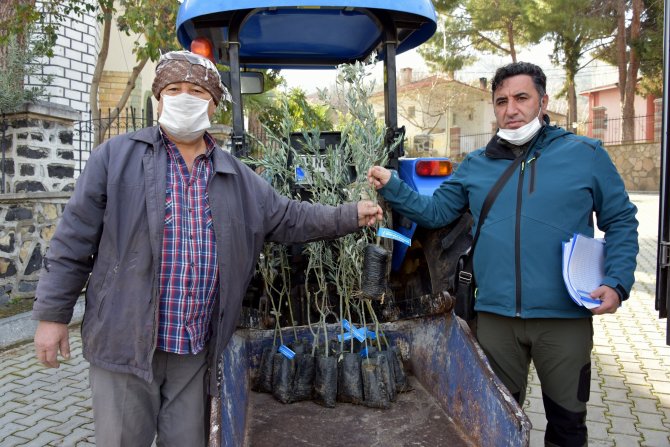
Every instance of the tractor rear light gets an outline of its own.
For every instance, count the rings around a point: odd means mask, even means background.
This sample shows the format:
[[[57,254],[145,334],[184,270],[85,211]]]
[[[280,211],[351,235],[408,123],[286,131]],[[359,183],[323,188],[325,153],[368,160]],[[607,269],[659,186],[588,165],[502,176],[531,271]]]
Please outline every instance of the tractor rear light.
[[[420,176],[447,176],[451,174],[453,170],[453,167],[451,162],[447,160],[425,160],[416,162],[415,168],[416,174]]]
[[[213,45],[211,41],[207,38],[203,37],[198,37],[192,40],[190,47],[191,52],[195,53],[208,59],[214,63]]]

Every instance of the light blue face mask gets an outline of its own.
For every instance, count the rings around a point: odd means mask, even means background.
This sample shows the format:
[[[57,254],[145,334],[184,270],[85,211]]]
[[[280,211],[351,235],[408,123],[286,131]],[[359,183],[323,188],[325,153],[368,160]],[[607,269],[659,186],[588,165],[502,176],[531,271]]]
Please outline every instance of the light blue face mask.
[[[497,133],[498,137],[505,140],[513,145],[520,146],[531,140],[539,131],[543,127],[540,118],[542,111],[542,106],[540,102],[540,110],[537,117],[536,117],[528,123],[516,129],[499,129]]]

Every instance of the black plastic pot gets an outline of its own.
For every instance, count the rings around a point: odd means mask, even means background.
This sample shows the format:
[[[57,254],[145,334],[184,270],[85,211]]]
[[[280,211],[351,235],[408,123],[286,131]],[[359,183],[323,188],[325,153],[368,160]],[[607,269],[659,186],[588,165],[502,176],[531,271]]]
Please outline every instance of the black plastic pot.
[[[346,352],[342,354],[341,359],[338,363],[338,388],[337,397],[338,401],[359,404],[363,402],[363,385],[361,373],[361,358],[358,353]]]
[[[295,359],[289,359],[282,354],[278,353],[274,355],[272,382],[272,395],[278,400],[283,403],[289,403],[293,401],[293,386],[292,386],[295,374]]]
[[[364,405],[369,407],[378,408],[389,408],[390,404],[390,400],[383,377],[378,357],[367,358],[362,360],[361,365],[364,393]]]
[[[271,348],[264,348],[261,357],[261,361],[259,369],[259,375],[256,383],[255,390],[259,392],[272,393],[273,367],[275,349]]]
[[[335,407],[337,396],[337,358],[333,356],[318,356],[316,359],[316,368],[314,384],[314,401],[324,406],[331,408]]]

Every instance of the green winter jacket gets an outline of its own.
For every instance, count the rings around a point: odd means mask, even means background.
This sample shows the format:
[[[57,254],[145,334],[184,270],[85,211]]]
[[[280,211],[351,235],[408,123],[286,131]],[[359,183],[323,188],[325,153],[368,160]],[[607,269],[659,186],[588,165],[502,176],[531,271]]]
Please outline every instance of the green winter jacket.
[[[617,170],[599,141],[575,135],[555,126],[545,126],[523,155],[524,161],[504,186],[482,226],[474,255],[474,271],[478,289],[475,309],[510,317],[533,318],[575,318],[592,316],[590,311],[574,303],[567,292],[562,275],[562,243],[576,233],[594,236],[593,211],[596,216],[598,228],[604,231],[606,240],[605,284],[616,289],[622,299],[627,299],[633,283],[638,250],[636,208],[630,201]],[[430,196],[420,195],[395,176],[379,191],[394,209],[424,227],[435,228],[445,226],[470,208],[476,228],[482,205],[490,189],[515,156],[494,137],[487,146],[468,155],[454,174]]]

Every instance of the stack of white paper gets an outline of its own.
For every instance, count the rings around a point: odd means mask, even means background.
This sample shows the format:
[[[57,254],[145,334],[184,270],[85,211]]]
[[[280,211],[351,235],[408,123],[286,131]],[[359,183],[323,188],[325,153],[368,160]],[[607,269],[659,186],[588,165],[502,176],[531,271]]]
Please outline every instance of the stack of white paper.
[[[569,241],[563,243],[563,276],[566,287],[573,301],[579,305],[591,309],[601,305],[601,301],[590,297],[590,293],[602,284],[604,276],[605,240],[587,237],[581,234],[575,234]]]

